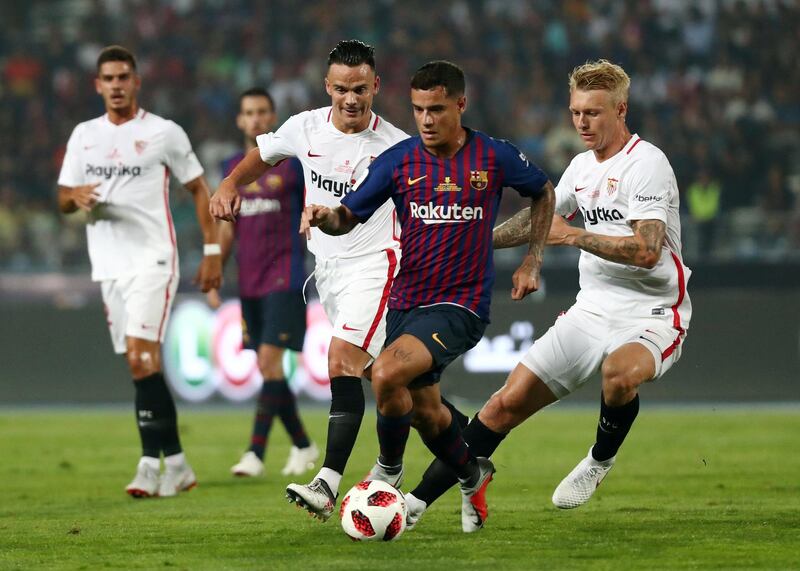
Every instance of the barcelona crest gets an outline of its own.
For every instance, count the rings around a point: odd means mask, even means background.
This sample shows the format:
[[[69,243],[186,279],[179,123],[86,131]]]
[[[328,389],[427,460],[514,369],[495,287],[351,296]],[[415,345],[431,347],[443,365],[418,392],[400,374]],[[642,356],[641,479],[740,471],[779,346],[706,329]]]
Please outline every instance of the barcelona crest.
[[[488,185],[488,171],[478,170],[471,170],[470,173],[470,185],[473,189],[478,190],[485,190]]]

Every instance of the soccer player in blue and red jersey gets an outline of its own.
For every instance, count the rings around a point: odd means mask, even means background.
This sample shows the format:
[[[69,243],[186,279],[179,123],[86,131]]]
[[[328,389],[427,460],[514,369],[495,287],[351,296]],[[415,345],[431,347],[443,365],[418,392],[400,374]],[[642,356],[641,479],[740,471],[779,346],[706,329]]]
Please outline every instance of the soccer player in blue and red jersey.
[[[328,234],[341,235],[367,219],[386,199],[393,199],[402,228],[402,262],[390,293],[385,348],[373,365],[372,384],[378,407],[379,464],[388,476],[402,469],[402,459],[412,422],[429,449],[458,475],[462,492],[462,530],[471,532],[481,527],[487,516],[485,490],[495,469],[487,458],[474,458],[464,441],[458,424],[441,400],[438,381],[444,368],[455,358],[472,348],[481,338],[489,319],[490,297],[495,275],[492,254],[492,232],[503,188],[509,186],[531,200],[531,229],[528,253],[513,276],[512,298],[521,299],[538,288],[543,247],[553,218],[554,190],[546,175],[512,145],[461,125],[461,116],[466,108],[464,72],[451,62],[435,61],[422,66],[411,79],[411,100],[419,135],[398,143],[380,155],[337,209],[309,204],[303,212],[301,233],[315,225]]]
[[[246,346],[257,352],[258,365],[264,380],[259,398],[249,448],[231,471],[236,476],[258,476],[264,472],[263,460],[274,416],[280,418],[291,438],[293,445],[282,475],[301,474],[312,467],[318,456],[318,449],[308,438],[298,414],[295,399],[284,377],[283,354],[286,349],[302,351],[306,326],[305,307],[302,291],[305,278],[304,259],[305,245],[295,231],[299,223],[303,197],[303,178],[302,167],[297,159],[287,159],[250,184],[238,189],[241,197],[241,212],[235,223],[220,222],[220,239],[224,261],[230,255],[235,237],[237,245],[238,279],[244,328],[243,335]],[[255,137],[272,129],[276,121],[273,99],[265,89],[254,88],[243,92],[239,99],[238,128],[244,133],[246,149],[223,162],[224,176],[228,175],[250,150],[256,148]]]

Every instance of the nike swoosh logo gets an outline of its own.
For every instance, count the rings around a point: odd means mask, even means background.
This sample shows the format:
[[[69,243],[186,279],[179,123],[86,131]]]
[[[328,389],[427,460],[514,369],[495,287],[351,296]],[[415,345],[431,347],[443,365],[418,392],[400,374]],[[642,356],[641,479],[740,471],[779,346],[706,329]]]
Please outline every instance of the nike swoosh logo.
[[[313,158],[322,157],[325,155],[316,154],[312,153],[312,152],[309,148],[307,155],[308,157]]]
[[[432,334],[432,339],[440,345],[446,350],[448,349],[446,345],[440,340],[438,332]]]
[[[362,331],[359,329],[353,328],[348,326],[347,324],[343,324],[342,329],[346,331]]]
[[[407,186],[412,186],[419,182],[427,177],[427,175],[423,175],[423,176],[413,179],[410,177],[408,177],[407,182]]]
[[[589,186],[579,187],[576,186],[575,188],[575,192],[579,192],[587,188]]]

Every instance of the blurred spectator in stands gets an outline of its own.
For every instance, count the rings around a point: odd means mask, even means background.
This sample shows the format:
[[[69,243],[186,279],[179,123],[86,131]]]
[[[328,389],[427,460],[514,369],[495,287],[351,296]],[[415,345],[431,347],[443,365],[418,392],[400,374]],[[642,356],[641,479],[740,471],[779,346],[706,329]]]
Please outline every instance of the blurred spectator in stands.
[[[696,178],[689,185],[685,192],[686,205],[697,237],[697,254],[702,258],[707,257],[712,253],[716,233],[717,223],[720,213],[721,184],[712,175],[709,169],[703,165],[697,172]]]

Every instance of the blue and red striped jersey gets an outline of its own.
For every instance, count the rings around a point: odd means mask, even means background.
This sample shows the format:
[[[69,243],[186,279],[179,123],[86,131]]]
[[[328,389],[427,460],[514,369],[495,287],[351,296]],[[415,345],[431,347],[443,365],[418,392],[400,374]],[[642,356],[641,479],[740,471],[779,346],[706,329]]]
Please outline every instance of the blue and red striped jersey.
[[[235,222],[235,231],[237,246],[236,254],[238,266],[239,292],[241,297],[260,297],[276,291],[302,290],[305,279],[304,255],[306,250],[303,238],[298,233],[303,202],[304,179],[301,163],[296,159],[287,159],[269,170],[256,181],[238,189],[242,200],[240,213]],[[245,156],[242,152],[222,162],[223,173],[226,177]]]
[[[461,305],[488,323],[491,293],[495,275],[493,261],[492,235],[503,188],[511,187],[524,196],[533,197],[540,195],[548,177],[508,141],[496,139],[468,128],[466,142],[452,159],[438,158],[426,151],[419,135],[396,144],[377,157],[349,194],[342,201],[361,221],[367,220],[388,198],[393,200],[402,229],[401,242],[402,252],[401,267],[390,292],[389,307],[395,310],[445,303]]]

